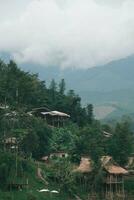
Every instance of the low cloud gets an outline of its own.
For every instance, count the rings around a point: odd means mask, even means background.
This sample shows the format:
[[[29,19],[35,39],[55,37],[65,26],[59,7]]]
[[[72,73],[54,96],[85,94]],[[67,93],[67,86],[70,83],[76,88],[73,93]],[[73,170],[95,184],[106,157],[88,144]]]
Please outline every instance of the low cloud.
[[[1,6],[0,11],[0,51],[9,52],[17,62],[22,63],[29,62],[38,63],[45,66],[57,65],[62,68],[70,67],[83,68],[93,67],[94,66],[99,65],[134,54],[134,0],[104,0],[100,2],[99,0],[35,0],[14,0],[15,4],[11,4],[11,1],[7,0],[3,3],[0,1]]]

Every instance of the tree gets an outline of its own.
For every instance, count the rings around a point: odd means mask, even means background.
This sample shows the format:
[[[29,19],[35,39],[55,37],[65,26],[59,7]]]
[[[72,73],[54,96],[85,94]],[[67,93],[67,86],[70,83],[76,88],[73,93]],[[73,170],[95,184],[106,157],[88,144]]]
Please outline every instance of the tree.
[[[78,139],[77,137],[75,149],[76,154],[80,155],[85,154],[85,155],[89,155],[94,162],[94,163],[98,163],[99,161],[99,160],[104,153],[104,144],[103,135],[102,133],[100,124],[96,124],[92,126],[87,126],[81,129],[79,135],[80,135]]]
[[[27,156],[31,156],[33,152],[34,152],[38,150],[39,141],[37,140],[39,140],[37,134],[32,131],[33,132],[29,132],[23,139],[21,143],[21,148],[23,149],[21,149],[25,154]]]
[[[53,162],[52,169],[51,171],[53,172],[53,176],[55,179],[59,184],[60,190],[68,193],[71,195],[74,194],[75,190],[75,188],[76,184],[75,179],[72,168],[69,161],[65,158],[63,159],[57,159],[54,161]]]
[[[128,158],[132,152],[132,147],[133,143],[132,132],[130,130],[129,124],[126,122],[122,122],[124,123],[117,123],[116,128],[115,126],[115,131],[111,140],[109,148],[109,152],[118,163],[124,167],[128,160]]]
[[[87,121],[90,125],[93,121],[93,105],[92,104],[88,104],[86,108],[87,116]]]
[[[74,133],[73,126],[71,130],[70,131],[69,127],[65,127],[67,128],[58,128],[53,130],[53,132],[51,140],[51,150],[54,151],[67,151],[67,152],[71,150],[74,146],[74,143],[76,136]]]
[[[59,84],[59,93],[62,95],[64,95],[65,89],[65,80],[63,78]]]
[[[57,85],[54,79],[52,79],[52,80],[49,87],[50,92],[51,104],[53,104],[56,99],[56,95]]]

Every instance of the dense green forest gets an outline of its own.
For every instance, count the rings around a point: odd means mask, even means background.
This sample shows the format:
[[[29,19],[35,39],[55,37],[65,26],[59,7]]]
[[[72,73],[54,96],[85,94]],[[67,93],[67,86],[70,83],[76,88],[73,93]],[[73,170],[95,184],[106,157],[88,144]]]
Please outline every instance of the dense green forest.
[[[48,88],[46,85],[45,81],[39,80],[38,75],[22,71],[16,64],[15,62],[11,61],[7,64],[0,60],[0,145],[0,195],[1,195],[0,199],[23,199],[33,200],[40,199],[78,199],[80,195],[81,199],[87,199],[87,195],[90,193],[95,192],[98,198],[102,199],[100,196],[103,189],[103,178],[104,174],[100,161],[103,156],[111,156],[120,166],[124,168],[127,166],[128,160],[134,151],[134,141],[133,128],[130,120],[126,119],[114,124],[102,124],[97,120],[94,119],[93,106],[90,101],[86,107],[81,106],[81,98],[72,90],[66,91],[66,86],[64,78],[57,84],[53,78]],[[65,126],[59,128],[57,127],[50,127],[42,118],[29,115],[29,111],[41,107],[46,107],[51,110],[55,110],[69,114],[71,116]],[[82,155],[85,155],[91,158],[93,165],[92,173],[89,175],[74,173],[74,168],[79,165]],[[41,157],[49,155],[54,152],[66,152],[69,156],[66,158],[52,158],[48,165],[41,162]],[[25,178],[28,177],[30,188],[18,190],[12,186],[11,183]],[[6,149],[5,143],[6,139],[13,137],[17,140],[17,150],[10,151]],[[50,189],[56,189],[60,192],[58,195],[40,194],[37,190],[46,187]],[[125,189],[126,193],[133,194],[134,188],[134,179],[125,181]],[[36,169],[41,168],[43,176],[44,182],[37,177]],[[86,184],[81,183],[80,180],[86,180]],[[108,134],[108,137],[104,134]]]

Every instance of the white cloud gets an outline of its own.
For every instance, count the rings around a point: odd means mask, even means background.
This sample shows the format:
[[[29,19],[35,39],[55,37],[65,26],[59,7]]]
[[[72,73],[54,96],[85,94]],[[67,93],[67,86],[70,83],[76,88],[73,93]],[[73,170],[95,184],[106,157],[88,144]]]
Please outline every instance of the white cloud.
[[[72,67],[85,68],[90,67],[108,62],[117,59],[130,55],[134,53],[134,0],[104,0],[100,2],[99,0],[35,0],[14,0],[15,3],[12,5],[10,0],[5,0],[4,4],[0,1],[0,5],[3,5],[3,11],[0,14],[1,23],[0,30],[0,51],[7,51],[11,53],[18,62],[33,62],[45,65],[58,65],[61,67]],[[5,17],[5,11],[9,14]],[[11,17],[11,13],[15,14]]]

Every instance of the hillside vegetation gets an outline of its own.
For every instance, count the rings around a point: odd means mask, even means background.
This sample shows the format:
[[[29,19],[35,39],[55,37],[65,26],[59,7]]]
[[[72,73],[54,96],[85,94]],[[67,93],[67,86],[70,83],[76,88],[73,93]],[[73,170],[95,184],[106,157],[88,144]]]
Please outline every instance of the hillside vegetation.
[[[103,156],[110,156],[122,167],[126,166],[129,158],[133,152],[134,148],[134,143],[133,128],[128,120],[124,120],[119,123],[115,123],[114,125],[102,124],[98,121],[94,119],[93,112],[93,106],[89,103],[85,108],[81,104],[81,98],[72,90],[66,92],[66,85],[64,79],[60,80],[58,85],[53,78],[48,88],[44,81],[39,80],[38,75],[29,73],[19,69],[17,65],[12,60],[7,64],[1,61],[0,65],[0,149],[0,199],[7,200],[36,200],[59,199],[68,200],[79,199],[86,200],[88,196],[94,193],[97,199],[101,199],[105,192],[104,184],[104,180],[106,173],[103,169],[100,161]],[[32,108],[46,107],[52,110],[56,110],[67,113],[71,116],[69,121],[64,126],[58,127],[51,126],[45,122],[43,118],[28,114]],[[91,173],[74,173],[80,163],[81,158],[83,155],[91,159],[93,167]],[[48,162],[41,162],[42,157],[50,155],[55,152],[67,152],[68,158],[49,157]],[[134,188],[133,179],[125,181],[125,193],[133,195]],[[16,142],[11,146],[6,145],[10,138],[15,138]],[[48,189],[48,192],[40,192],[41,189]],[[50,191],[57,190],[57,193]],[[105,137],[105,133],[110,135]]]

